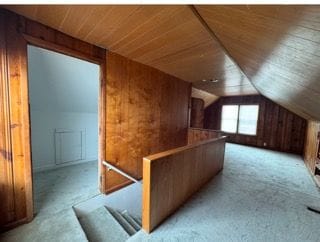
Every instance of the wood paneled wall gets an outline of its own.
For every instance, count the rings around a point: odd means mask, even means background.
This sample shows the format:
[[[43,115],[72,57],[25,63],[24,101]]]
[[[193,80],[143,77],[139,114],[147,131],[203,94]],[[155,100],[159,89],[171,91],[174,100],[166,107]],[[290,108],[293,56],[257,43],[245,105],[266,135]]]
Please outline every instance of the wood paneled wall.
[[[264,97],[260,95],[254,95],[250,96],[245,96],[223,97],[205,109],[204,128],[209,129],[220,130],[221,120],[221,113],[222,105],[229,104],[259,104],[259,117],[257,131],[257,135],[255,136],[236,134],[228,134],[228,142],[236,143],[266,148],[290,153],[303,154],[304,147],[305,133],[307,123],[305,119],[302,118]]]
[[[105,93],[104,85],[105,57],[105,50],[66,35],[60,32],[0,8],[0,117],[0,216],[0,230],[6,230],[33,219],[32,179],[32,172],[30,148],[30,133],[29,102],[27,72],[27,44],[30,43],[37,46],[42,47],[94,62],[101,65],[101,92]],[[105,101],[103,98],[100,104],[101,120],[104,120]],[[101,132],[104,130],[101,123],[100,128],[100,143],[104,142],[105,138]],[[99,157],[105,157],[101,148]]]
[[[215,176],[223,167],[224,162],[225,136],[217,139],[212,139],[161,153],[144,158],[143,165],[143,201],[142,226],[145,231],[150,232],[166,218],[182,205],[189,197],[197,191],[207,182]]]
[[[106,55],[106,50],[66,35],[58,31],[3,9],[0,9],[0,78],[0,135],[0,199],[0,225],[1,229],[7,229],[33,219],[32,179],[30,149],[27,68],[27,43],[90,61],[100,65],[101,79],[99,110],[100,119],[99,128],[99,159],[110,161],[137,177],[141,177],[142,161],[143,156],[187,144],[188,114],[188,105],[192,85],[157,70],[135,62],[112,53]],[[105,168],[100,165],[101,192],[116,189],[118,185],[123,185],[121,178],[111,172],[107,172]],[[108,89],[106,92],[105,75],[108,71]],[[105,133],[105,125],[108,125],[108,134]],[[109,181],[104,181],[107,175]],[[108,62],[108,67],[106,67],[106,58]],[[104,96],[108,94],[108,101]]]
[[[2,230],[7,229],[21,223],[31,220],[33,216],[32,191],[32,179],[29,137],[29,121],[28,98],[27,79],[26,40],[17,32],[24,26],[20,26],[18,16],[9,14],[7,12],[0,9],[0,62],[1,67],[0,92],[0,170],[0,215],[0,226]]]
[[[187,144],[188,121],[188,111],[189,99],[191,95],[191,84],[147,66],[130,60],[115,53],[109,52],[107,55],[107,110],[106,153],[107,161],[138,179],[142,178],[142,157],[177,147],[183,146]],[[111,191],[129,183],[126,179],[117,174],[112,171],[108,171],[106,178],[106,187]]]
[[[194,128],[203,128],[204,118],[204,100],[197,98],[192,97],[191,100],[191,111],[190,126]]]
[[[305,148],[304,155],[304,160],[312,175],[316,174],[315,173],[315,166],[318,160],[317,156],[319,145],[319,139],[318,134],[320,131],[320,122],[314,121],[308,121],[307,129],[306,134]]]
[[[188,144],[193,144],[210,139],[217,138],[223,136],[223,132],[216,130],[205,129],[193,128],[189,128],[188,131]]]

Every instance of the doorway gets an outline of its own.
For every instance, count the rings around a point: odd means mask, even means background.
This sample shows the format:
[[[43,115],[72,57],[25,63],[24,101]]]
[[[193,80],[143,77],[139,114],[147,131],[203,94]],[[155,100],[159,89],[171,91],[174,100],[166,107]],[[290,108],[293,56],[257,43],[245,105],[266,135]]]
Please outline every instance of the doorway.
[[[34,46],[28,44],[28,76],[30,115],[33,185],[34,212],[40,215],[47,215],[59,212],[91,197],[99,193],[98,184],[98,176],[99,118],[98,112],[99,92],[100,66],[96,64],[70,56]]]

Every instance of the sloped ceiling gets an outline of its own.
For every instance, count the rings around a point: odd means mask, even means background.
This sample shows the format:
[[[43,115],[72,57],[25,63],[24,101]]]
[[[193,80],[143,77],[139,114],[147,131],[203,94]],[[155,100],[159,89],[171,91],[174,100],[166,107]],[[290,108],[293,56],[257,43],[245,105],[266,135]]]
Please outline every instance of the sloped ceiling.
[[[139,62],[151,66],[189,82],[193,82],[199,88],[219,96],[257,94],[257,92],[246,77],[225,53],[217,42],[213,41],[211,36],[194,15],[190,7],[181,5],[177,6],[172,5],[168,6],[163,5],[159,6],[152,5],[146,6],[123,5],[113,6],[44,6],[20,6],[14,5],[7,8],[22,15],[59,30],[72,36],[105,48]],[[218,79],[219,83],[203,85],[202,79]]]
[[[98,109],[99,72],[99,66],[82,60],[54,52],[31,46],[28,46],[28,67],[30,99],[32,110],[42,111],[52,110],[58,112],[74,112],[97,113]]]
[[[218,39],[213,38],[189,6],[77,6],[43,6],[8,6],[7,8],[25,16],[83,40],[104,47],[127,57],[156,68],[190,82],[197,88],[219,96],[256,94],[257,90],[262,94],[299,115],[308,119],[320,119],[320,51],[320,6],[244,6],[194,6],[199,14]],[[217,83],[202,80],[219,79]]]
[[[191,96],[195,98],[198,98],[203,99],[204,103],[204,108],[205,108],[217,100],[218,100],[219,97],[215,95],[199,89],[192,87],[192,91]]]
[[[315,119],[320,120],[320,6],[196,6],[198,12],[222,42],[225,47],[260,93],[281,105],[307,119]]]

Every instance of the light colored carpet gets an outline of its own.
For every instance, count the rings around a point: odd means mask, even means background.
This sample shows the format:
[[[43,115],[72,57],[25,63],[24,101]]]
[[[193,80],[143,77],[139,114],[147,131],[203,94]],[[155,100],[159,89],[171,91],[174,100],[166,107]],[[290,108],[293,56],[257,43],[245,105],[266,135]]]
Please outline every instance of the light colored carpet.
[[[47,171],[34,174],[34,189],[35,209],[36,213],[40,216],[52,214],[64,209],[70,208],[75,204],[85,200],[99,193],[98,186],[98,161],[92,161],[84,163],[65,167],[54,170]]]
[[[0,241],[17,242],[78,242],[87,241],[86,237],[72,209],[65,209],[55,214],[50,217],[44,218],[35,218],[31,223],[23,225],[4,234],[0,236]]]
[[[229,241],[282,241],[319,241],[319,235],[320,215],[307,210],[305,205],[312,204],[320,204],[320,194],[302,160],[299,156],[227,143],[224,170],[217,178],[213,180],[190,200],[179,210],[152,233],[148,235],[142,230],[129,239],[130,242],[139,241]]]
[[[319,241],[319,233],[320,215],[307,210],[306,205],[318,205],[320,198],[320,194],[307,170],[299,156],[232,144],[227,144],[224,170],[217,178],[213,180],[172,216],[150,235],[140,231],[128,240],[131,241],[241,241]],[[58,187],[63,187],[62,183],[58,182],[51,190],[52,194],[66,195],[66,205],[51,204],[50,201],[57,201],[52,197],[44,196],[38,207],[40,212],[33,222],[10,231],[0,237],[2,241],[86,241],[70,206],[82,192],[75,194],[60,193]],[[71,193],[72,188],[81,189],[84,185],[86,194],[78,199],[90,197],[89,193],[94,194],[97,187],[87,176],[85,172],[76,176],[81,180],[70,180],[65,176],[70,175],[67,171],[64,178],[69,183],[76,182],[76,184],[69,184]],[[51,181],[62,181],[61,177],[53,175]],[[80,170],[71,169],[70,171],[81,172]],[[59,212],[53,213],[57,207]],[[93,176],[97,179],[96,172]]]
[[[103,194],[96,196],[78,204],[73,207],[78,217],[81,217],[85,215],[102,206],[110,207],[119,211],[123,211],[125,210],[130,211],[130,214],[136,217],[141,217],[142,211],[141,213],[142,205],[142,183],[133,183],[117,191],[107,195]]]
[[[81,224],[84,230],[85,231],[90,242],[122,242],[126,241],[129,237],[129,235],[118,222],[105,207],[101,207],[96,209],[89,214],[80,219]]]
[[[99,193],[98,188],[98,174],[97,161],[94,161],[65,167],[54,170],[46,171],[34,174],[34,189],[35,209],[36,215],[34,219],[31,223],[23,225],[17,228],[0,235],[0,240],[9,242],[14,241],[24,242],[25,241],[31,242],[39,241],[44,242],[50,241],[54,242],[59,241],[63,242],[66,241],[87,241],[87,240],[77,219],[72,208],[73,205],[94,196]]]

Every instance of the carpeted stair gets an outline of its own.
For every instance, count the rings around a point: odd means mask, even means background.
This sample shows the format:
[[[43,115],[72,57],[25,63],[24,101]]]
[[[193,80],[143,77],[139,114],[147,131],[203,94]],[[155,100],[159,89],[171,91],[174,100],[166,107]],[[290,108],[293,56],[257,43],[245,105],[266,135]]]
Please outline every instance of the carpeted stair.
[[[129,237],[133,235],[141,229],[141,220],[131,215],[126,211],[121,212],[113,209],[109,207],[102,206],[94,210],[88,214],[78,219],[87,237],[90,242],[122,242],[126,241]]]

